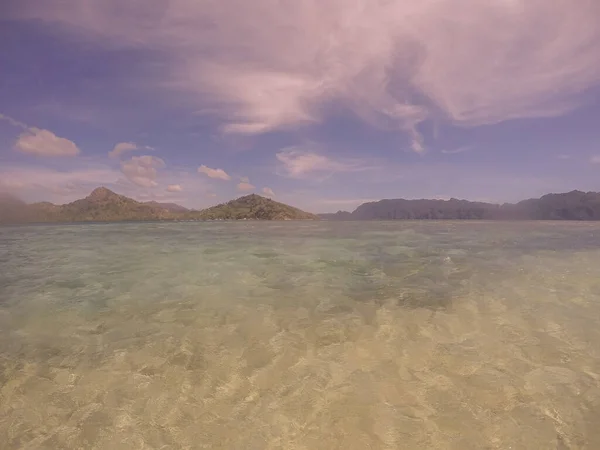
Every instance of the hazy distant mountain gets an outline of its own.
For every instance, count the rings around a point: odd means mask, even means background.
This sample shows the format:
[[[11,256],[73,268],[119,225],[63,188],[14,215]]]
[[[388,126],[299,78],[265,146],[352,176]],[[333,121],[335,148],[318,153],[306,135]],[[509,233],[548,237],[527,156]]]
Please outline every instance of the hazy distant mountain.
[[[172,203],[139,202],[125,196],[117,194],[106,188],[101,187],[94,190],[88,197],[63,205],[56,205],[46,202],[28,204],[8,194],[0,194],[0,223],[49,222],[123,221],[152,220],[195,220],[228,219],[289,220],[296,219],[318,219],[318,217],[287,205],[253,194],[201,211],[193,211]]]
[[[454,199],[446,200],[419,200],[389,199],[362,204],[352,212],[340,211],[334,214],[321,214],[320,217],[327,220],[412,220],[436,219],[457,220],[469,219],[490,220],[600,220],[600,193],[590,192],[572,191],[567,193],[557,194],[549,194],[537,199],[524,200],[516,204],[495,204]]]
[[[520,202],[514,206],[518,214],[523,215],[530,219],[571,220],[600,220],[600,193],[592,192],[584,192],[575,190],[567,193],[557,194],[547,194],[538,199],[531,199]]]
[[[248,195],[201,211],[189,210],[173,203],[139,202],[102,187],[94,190],[88,197],[61,206],[46,202],[28,204],[9,194],[0,193],[0,223],[109,221],[148,220],[316,220],[318,216],[255,194]],[[389,199],[362,204],[352,212],[340,211],[333,214],[320,214],[320,218],[328,220],[403,220],[440,219],[459,220],[463,219],[506,220],[600,220],[600,193],[572,191],[564,194],[549,194],[537,199],[528,199],[515,204],[494,204],[454,199],[446,200],[417,200]]]
[[[144,204],[158,208],[161,208],[166,210],[170,212],[179,213],[187,212],[190,211],[189,209],[177,204],[173,203],[164,203],[153,201],[149,201],[144,203]]]
[[[345,211],[339,210],[338,212],[334,213],[322,213],[317,215],[322,219],[329,220],[357,220],[352,218],[352,213]]]
[[[204,210],[198,213],[198,217],[204,219],[222,219],[226,220],[231,219],[284,220],[319,220],[318,216],[255,194],[251,194],[231,201],[227,203],[215,206]]]

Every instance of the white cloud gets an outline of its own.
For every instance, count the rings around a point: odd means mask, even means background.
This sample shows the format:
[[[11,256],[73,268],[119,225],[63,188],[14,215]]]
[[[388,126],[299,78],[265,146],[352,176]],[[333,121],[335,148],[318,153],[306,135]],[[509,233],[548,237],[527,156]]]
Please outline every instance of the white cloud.
[[[133,142],[122,142],[115,145],[113,149],[108,153],[109,157],[114,158],[118,158],[123,154],[127,152],[139,150],[154,150],[154,148],[150,146],[144,145],[146,146],[141,146]]]
[[[138,148],[137,144],[136,144],[132,142],[123,142],[116,144],[113,149],[113,150],[108,153],[109,157],[113,158],[117,158],[118,157],[125,152],[130,151],[137,150]]]
[[[166,189],[169,192],[173,192],[171,193],[178,192],[182,192],[183,190],[182,186],[178,184],[171,184],[173,185],[168,185]]]
[[[121,162],[121,171],[129,181],[138,186],[147,188],[157,186],[156,178],[158,174],[158,170],[165,167],[164,161],[160,158],[148,155],[142,156],[134,156],[129,160]]]
[[[315,173],[322,173],[351,172],[364,170],[369,167],[362,161],[356,160],[335,160],[324,155],[318,153],[310,147],[306,149],[302,147],[290,147],[276,154],[276,158],[281,164],[284,174],[293,178],[304,178]]]
[[[263,193],[264,194],[270,197],[275,197],[275,193],[274,192],[271,188],[267,187],[263,187],[262,191]]]
[[[594,164],[600,164],[600,155],[594,155],[590,157],[590,162]]]
[[[101,37],[112,45],[159,50],[168,59],[166,78],[158,80],[158,86],[181,90],[202,110],[215,112],[223,119],[225,132],[252,134],[321,120],[325,105],[333,101],[353,111],[364,120],[379,126],[395,127],[407,133],[416,152],[425,148],[417,126],[427,118],[443,119],[465,126],[495,123],[514,118],[557,116],[578,106],[586,89],[600,83],[600,2],[590,0],[370,0],[311,0],[283,2],[234,0],[212,1],[169,0],[162,7],[144,4],[143,10],[132,0],[46,0],[42,6],[36,0],[20,0],[16,16],[59,22]]]
[[[229,180],[232,178],[223,170],[218,168],[216,169],[210,168],[204,165],[202,165],[198,168],[198,172],[206,175],[211,178],[219,179],[224,180]]]
[[[242,181],[241,182],[237,184],[237,186],[238,190],[243,191],[249,191],[255,189],[255,188],[256,187],[248,182]]]
[[[38,156],[61,157],[69,157],[76,156],[81,152],[75,143],[65,138],[59,137],[50,131],[33,127],[29,127],[19,136],[15,144],[15,149],[21,152]]]

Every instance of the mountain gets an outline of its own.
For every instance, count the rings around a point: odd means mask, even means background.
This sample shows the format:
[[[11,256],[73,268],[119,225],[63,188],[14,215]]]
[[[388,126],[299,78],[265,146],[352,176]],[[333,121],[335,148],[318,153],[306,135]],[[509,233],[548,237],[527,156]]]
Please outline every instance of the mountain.
[[[319,220],[318,216],[255,194],[251,194],[231,201],[227,203],[218,205],[204,210],[200,212],[197,217],[202,219],[213,220],[217,219],[228,220],[234,219],[237,220],[245,219],[264,220]]]
[[[557,194],[549,194],[537,199],[528,199],[515,204],[495,204],[454,199],[446,200],[422,200],[388,199],[362,204],[352,212],[340,211],[334,214],[321,214],[320,218],[328,220],[424,220],[429,219],[462,220],[468,219],[475,220],[600,220],[600,193],[590,192],[572,191],[567,193]]]
[[[517,214],[525,212],[527,218],[532,219],[569,220],[600,220],[600,193],[592,192],[584,192],[576,190],[567,193],[557,194],[547,194],[538,199],[533,199],[525,200],[516,204],[514,208],[517,210]]]
[[[495,204],[454,199],[446,200],[420,200],[388,199],[362,204],[352,212],[340,211],[333,214],[322,214],[318,216],[255,194],[248,195],[201,211],[190,210],[172,203],[140,202],[116,193],[101,186],[84,198],[65,205],[57,205],[47,202],[28,204],[10,194],[0,193],[0,223],[57,222],[118,221],[167,220],[313,220],[321,218],[327,220],[417,220],[434,219],[461,220],[465,219],[484,220],[600,220],[600,193],[576,191],[558,194],[548,194],[536,199],[528,199],[515,204]]]
[[[57,205],[47,202],[28,204],[10,195],[0,193],[0,223],[55,222],[83,222],[96,221],[101,222],[124,221],[166,220],[253,219],[262,220],[283,220],[318,219],[318,217],[287,205],[253,194],[201,211],[194,211],[172,203],[140,202],[113,192],[103,186],[94,190],[88,197],[63,205]]]
[[[148,220],[172,219],[172,214],[165,209],[145,204],[115,193],[107,188],[101,187],[96,189],[88,197],[63,205],[57,205],[47,202],[28,204],[20,201],[18,208],[7,208],[6,203],[0,201],[0,222],[76,222],[99,221]]]

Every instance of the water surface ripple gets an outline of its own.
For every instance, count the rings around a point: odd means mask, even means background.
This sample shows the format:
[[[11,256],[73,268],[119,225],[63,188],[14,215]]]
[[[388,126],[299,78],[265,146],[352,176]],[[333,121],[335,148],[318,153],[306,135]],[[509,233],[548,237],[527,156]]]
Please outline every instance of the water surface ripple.
[[[12,449],[328,449],[561,449],[600,450],[600,224],[539,222],[523,223],[448,222],[264,223],[239,222],[58,225],[0,228],[0,448]]]

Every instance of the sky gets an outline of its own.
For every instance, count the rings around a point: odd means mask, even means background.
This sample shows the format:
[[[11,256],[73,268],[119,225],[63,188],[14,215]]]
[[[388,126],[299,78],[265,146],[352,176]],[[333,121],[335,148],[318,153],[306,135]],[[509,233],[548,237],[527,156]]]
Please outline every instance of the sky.
[[[142,201],[157,200],[199,209],[253,192],[315,212],[351,210],[363,202],[386,198],[458,198],[496,202],[514,201],[572,189],[600,191],[600,2],[593,0],[198,0],[4,0],[0,6],[0,188],[29,201],[49,201],[62,204],[87,196],[98,185]]]

